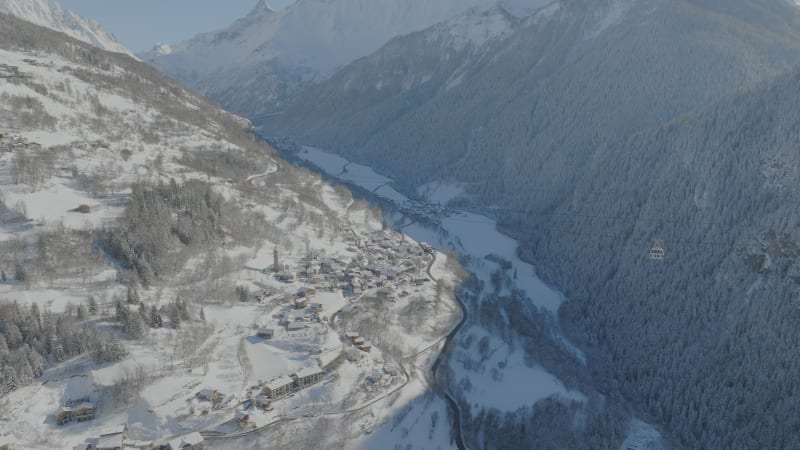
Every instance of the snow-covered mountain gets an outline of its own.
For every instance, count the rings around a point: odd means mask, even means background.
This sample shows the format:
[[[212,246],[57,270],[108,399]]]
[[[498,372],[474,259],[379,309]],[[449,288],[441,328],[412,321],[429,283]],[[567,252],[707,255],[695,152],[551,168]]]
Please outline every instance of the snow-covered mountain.
[[[108,51],[123,53],[133,56],[131,52],[116,40],[113,34],[106,30],[97,22],[79,15],[63,7],[58,0],[0,0],[0,10],[41,26],[65,33],[73,37]]]
[[[264,0],[260,0],[255,8],[246,16],[222,31],[198,35],[192,39],[172,46],[169,52],[158,46],[140,57],[166,73],[213,98],[234,111],[250,115],[278,108],[295,92],[312,82],[329,77],[339,68],[374,51],[394,37],[421,30],[476,6],[488,7],[495,4],[495,0],[301,0],[280,11],[273,11]],[[512,0],[507,8],[522,14],[543,5],[546,0]]]

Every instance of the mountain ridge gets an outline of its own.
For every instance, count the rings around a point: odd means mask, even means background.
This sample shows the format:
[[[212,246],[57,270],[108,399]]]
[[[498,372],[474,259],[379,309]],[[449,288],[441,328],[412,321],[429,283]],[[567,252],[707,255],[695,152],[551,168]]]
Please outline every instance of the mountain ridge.
[[[28,21],[69,35],[73,37],[108,51],[122,53],[135,57],[133,53],[121,44],[114,35],[101,26],[98,22],[83,17],[63,7],[58,0],[0,0],[0,11],[6,12]]]
[[[305,0],[296,2],[282,10],[266,13],[260,2],[250,14],[221,31],[200,34],[191,39],[171,46],[173,51],[169,55],[141,54],[142,59],[182,82],[216,100],[235,112],[251,116],[281,108],[292,95],[307,85],[325,79],[349,62],[369,54],[394,37],[416,31],[452,17],[475,6],[495,5],[497,0],[445,0],[441,2],[384,0],[369,2],[362,0],[340,0],[334,1]],[[532,8],[544,4],[546,0],[516,0],[513,4],[525,4]]]

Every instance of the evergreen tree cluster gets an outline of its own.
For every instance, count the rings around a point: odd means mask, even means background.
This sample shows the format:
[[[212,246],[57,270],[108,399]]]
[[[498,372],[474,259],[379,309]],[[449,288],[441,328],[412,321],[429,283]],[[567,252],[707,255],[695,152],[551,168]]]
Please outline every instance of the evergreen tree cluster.
[[[104,333],[82,322],[80,316],[88,313],[85,307],[79,305],[76,317],[71,314],[54,315],[47,308],[42,312],[36,302],[27,308],[15,302],[0,302],[0,396],[16,389],[30,384],[50,366],[84,354],[91,354],[99,362],[111,362],[121,360],[127,353],[122,343],[111,334]]]
[[[213,191],[211,185],[193,180],[180,187],[174,180],[170,183],[153,186],[143,183],[134,184],[121,226],[111,231],[109,238],[111,255],[121,261],[123,265],[134,273],[144,286],[148,286],[156,280],[167,276],[179,269],[189,256],[191,250],[198,250],[221,244],[224,236],[222,219],[224,198]]]

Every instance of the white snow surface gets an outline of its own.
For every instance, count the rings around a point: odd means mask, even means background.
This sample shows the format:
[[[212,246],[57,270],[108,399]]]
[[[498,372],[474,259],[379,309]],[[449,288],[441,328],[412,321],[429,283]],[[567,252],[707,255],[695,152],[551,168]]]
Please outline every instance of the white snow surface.
[[[478,6],[453,18],[438,24],[427,31],[429,39],[439,38],[449,41],[453,49],[460,50],[467,46],[480,47],[489,41],[507,36],[512,32],[515,19],[513,15],[500,6],[495,6],[488,8]]]
[[[457,372],[462,380],[469,380],[470,389],[467,393],[474,415],[487,408],[510,412],[525,406],[529,406],[540,400],[553,396],[566,400],[583,402],[587,399],[582,393],[569,390],[555,377],[540,366],[531,366],[524,361],[524,355],[519,350],[513,351],[504,343],[483,331],[478,329],[471,331],[477,343],[484,337],[489,341],[490,355],[486,360],[481,359],[480,369],[476,371],[464,370]],[[475,353],[474,349],[464,350],[459,348],[454,364],[469,359]]]
[[[662,450],[667,448],[660,432],[650,425],[638,419],[632,419],[628,427],[628,434],[625,440],[620,446],[620,450]]]
[[[106,50],[126,54],[135,57],[130,51],[117,41],[116,37],[95,21],[81,16],[70,10],[64,8],[58,0],[0,0],[0,11],[5,12],[41,26],[47,27]]]

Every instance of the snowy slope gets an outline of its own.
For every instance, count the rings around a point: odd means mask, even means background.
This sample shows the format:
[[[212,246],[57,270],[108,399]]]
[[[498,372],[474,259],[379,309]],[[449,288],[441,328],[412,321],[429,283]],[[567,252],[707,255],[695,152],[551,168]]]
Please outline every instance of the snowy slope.
[[[291,416],[291,425],[317,429],[324,421],[339,431],[322,436],[286,434],[280,425],[241,439],[254,448],[371,448],[365,436],[402,417],[406,401],[427,412],[429,367],[460,313],[452,296],[456,278],[444,255],[431,256],[407,236],[383,228],[378,214],[341,187],[334,188],[315,175],[280,160],[268,146],[253,137],[249,122],[217,108],[141,62],[102,50],[0,12],[0,210],[0,307],[9,308],[13,299],[25,311],[43,310],[44,324],[59,319],[58,328],[103,333],[103,342],[117,340],[124,350],[113,359],[100,359],[97,352],[75,346],[68,357],[54,356],[60,346],[45,347],[35,331],[0,348],[0,405],[0,439],[22,448],[67,448],[93,441],[110,427],[128,425],[128,444],[147,449],[188,433],[204,431],[217,437],[205,447],[228,449],[242,430],[232,421],[237,410],[246,407],[257,425]],[[112,251],[120,238],[144,245],[166,234],[171,269],[159,271],[145,288],[127,255]],[[275,402],[273,411],[246,406],[266,382],[323,365],[324,379]],[[178,195],[193,191],[205,206],[173,205],[145,231],[134,231],[134,222],[153,213],[162,195],[143,200],[142,194],[169,187]],[[429,409],[443,416],[433,430],[406,420],[412,447],[422,448],[417,439],[447,444],[450,430],[444,402],[439,399]],[[221,208],[210,240],[168,238],[189,214],[204,222],[205,213]],[[86,397],[99,406],[96,419],[56,426],[54,414],[68,400]],[[279,251],[282,265],[299,275],[295,282],[283,282],[264,268],[273,264],[273,251]],[[314,286],[313,310],[298,311],[288,296]],[[194,397],[203,388],[217,389],[227,397],[217,408]],[[354,331],[372,344],[369,353],[358,349],[344,337]],[[137,336],[127,324],[143,323],[141,305],[162,323],[148,322]],[[342,277],[345,266],[362,281],[359,294]],[[0,315],[0,336],[13,329],[5,308]],[[141,376],[129,398],[125,379],[135,373]],[[323,256],[337,272],[315,273]],[[263,326],[276,331],[270,340],[254,335]],[[175,316],[177,297],[182,299],[186,317]],[[125,283],[137,290],[135,302],[126,296]],[[430,265],[430,279],[413,269]],[[289,435],[293,442],[277,445],[274,439]],[[144,212],[133,207],[139,200],[148,202]],[[14,267],[26,270],[26,278],[17,277]],[[92,313],[88,297],[96,298],[97,309]],[[35,373],[25,357],[34,355]],[[162,224],[166,233],[149,233]],[[350,413],[364,416],[357,424]]]
[[[131,52],[117,41],[115,37],[98,23],[94,21],[83,17],[70,10],[63,8],[58,0],[0,0],[0,10],[36,24],[67,34],[73,37],[108,51],[123,53],[133,56]]]
[[[199,35],[188,41],[174,45],[168,53],[160,45],[140,57],[166,73],[220,101],[234,111],[249,114],[263,112],[279,106],[303,86],[315,80],[327,78],[339,68],[376,50],[392,38],[423,29],[477,6],[492,7],[497,0],[442,0],[434,2],[426,0],[302,0],[280,11],[273,11],[264,0],[260,0],[258,4],[248,15],[221,31]],[[510,6],[517,12],[532,10],[546,2],[542,0],[514,0]]]

